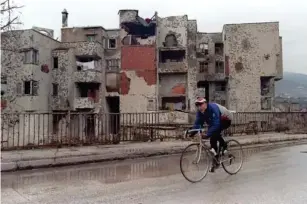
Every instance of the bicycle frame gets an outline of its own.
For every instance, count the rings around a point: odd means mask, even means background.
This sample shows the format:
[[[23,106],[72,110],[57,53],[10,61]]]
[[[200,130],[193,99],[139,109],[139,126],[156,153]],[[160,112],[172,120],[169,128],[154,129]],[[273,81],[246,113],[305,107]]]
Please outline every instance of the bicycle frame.
[[[187,135],[187,134],[193,132],[197,132],[197,141],[198,139],[197,143],[199,143],[200,147],[195,158],[197,160],[197,164],[200,160],[202,148],[203,146],[205,149],[205,151],[209,152],[210,157],[214,159],[216,162],[220,163],[224,162],[224,160],[222,161],[218,161],[218,159],[214,156],[211,155],[213,154],[209,151],[210,147],[208,147],[205,143],[204,141],[203,143],[202,134],[200,133],[204,132],[204,129],[189,129],[191,130],[186,130],[184,136],[185,139]],[[219,158],[220,155],[220,149],[218,145],[218,149],[217,154]]]
[[[202,133],[204,129],[189,129],[191,130],[186,130],[185,133],[184,138],[186,138],[187,134],[193,132],[197,132],[197,137],[200,147],[197,151],[196,157],[195,158],[198,164],[199,160],[200,162],[202,147],[204,147],[206,151],[209,151],[209,147],[206,145],[205,144],[202,140],[202,136],[201,132]]]

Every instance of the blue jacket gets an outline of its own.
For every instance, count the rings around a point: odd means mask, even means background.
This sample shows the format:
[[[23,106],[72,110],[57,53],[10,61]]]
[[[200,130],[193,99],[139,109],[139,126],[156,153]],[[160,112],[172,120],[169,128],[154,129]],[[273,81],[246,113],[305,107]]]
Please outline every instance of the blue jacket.
[[[220,128],[221,116],[220,110],[216,103],[208,103],[208,105],[206,111],[203,113],[202,114],[199,110],[196,115],[196,119],[194,124],[193,129],[203,128],[204,123],[206,122],[208,125],[207,137],[211,137],[213,133],[217,131]]]

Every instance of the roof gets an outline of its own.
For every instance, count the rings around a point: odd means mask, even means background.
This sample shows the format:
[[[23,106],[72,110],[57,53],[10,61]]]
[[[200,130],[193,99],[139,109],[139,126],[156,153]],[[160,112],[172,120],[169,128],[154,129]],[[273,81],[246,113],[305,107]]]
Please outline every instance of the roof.
[[[223,27],[225,26],[232,25],[241,25],[256,24],[269,24],[273,23],[271,24],[275,23],[279,23],[279,21],[268,21],[266,22],[257,22],[243,23],[236,23],[228,24],[224,24]]]
[[[44,34],[44,33],[38,31],[32,28],[30,29],[23,29],[8,31],[2,33],[14,32],[29,31],[33,31],[43,36],[55,41],[60,43],[61,42],[49,36]]]

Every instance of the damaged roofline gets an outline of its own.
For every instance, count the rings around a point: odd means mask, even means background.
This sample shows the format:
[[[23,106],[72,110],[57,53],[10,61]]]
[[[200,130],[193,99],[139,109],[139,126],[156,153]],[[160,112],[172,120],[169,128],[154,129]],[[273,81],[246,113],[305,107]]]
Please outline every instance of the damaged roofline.
[[[32,28],[30,29],[21,29],[9,31],[2,32],[1,35],[6,33],[10,33],[13,32],[11,33],[15,32],[28,31],[33,31],[41,35],[50,39],[59,43],[61,43],[61,42],[47,35],[45,35],[45,34],[38,31]]]
[[[118,15],[120,12],[131,11],[133,11],[137,13],[138,15],[138,10],[134,9],[121,9],[118,11]]]
[[[64,29],[74,29],[75,28],[87,30],[90,29],[96,29],[100,28],[105,31],[107,30],[103,27],[101,26],[75,26],[73,27],[62,27],[61,30]]]
[[[247,24],[245,25],[252,24],[275,24],[275,23],[279,24],[279,21],[265,21],[263,22],[256,22],[242,23],[236,23],[224,24],[223,27],[230,25],[244,25]]]

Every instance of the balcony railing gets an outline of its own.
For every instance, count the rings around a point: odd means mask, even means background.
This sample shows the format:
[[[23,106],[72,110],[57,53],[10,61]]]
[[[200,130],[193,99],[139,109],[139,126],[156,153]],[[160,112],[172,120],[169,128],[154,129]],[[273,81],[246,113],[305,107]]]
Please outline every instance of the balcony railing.
[[[171,62],[159,63],[159,73],[186,73],[188,71],[188,67],[186,62],[182,61],[178,62]]]
[[[21,113],[1,114],[1,149],[4,150],[25,148],[33,148],[43,146],[74,145],[119,143],[121,141],[144,141],[168,138],[171,139],[179,139],[183,136],[177,133],[181,133],[189,127],[195,118],[195,113],[185,113],[176,111],[176,112],[125,113],[119,113],[115,114],[105,113],[93,114],[95,113],[73,113],[69,112],[55,113]],[[234,113],[232,124],[228,131],[229,135],[240,134],[256,134],[259,132],[276,132],[286,131],[292,133],[307,133],[307,112],[276,112],[246,113]],[[76,105],[80,107],[87,98],[81,98]],[[92,106],[93,102],[87,101],[87,105],[81,107]]]
[[[74,99],[74,109],[86,109],[84,108],[93,109],[95,106],[95,102],[93,98],[87,97],[78,97]]]

